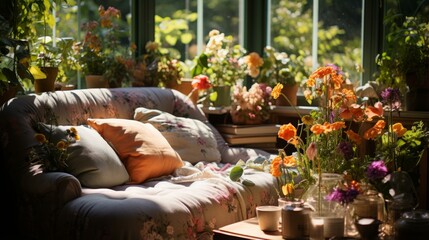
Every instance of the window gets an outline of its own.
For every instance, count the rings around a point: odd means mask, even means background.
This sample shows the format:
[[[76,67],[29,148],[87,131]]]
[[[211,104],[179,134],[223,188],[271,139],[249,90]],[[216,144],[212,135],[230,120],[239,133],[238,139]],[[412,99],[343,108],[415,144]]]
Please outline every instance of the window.
[[[362,19],[362,0],[351,0],[347,1],[337,0],[316,0],[312,1],[302,0],[271,0],[270,14],[268,21],[269,26],[268,44],[280,51],[301,56],[310,65],[314,68],[320,65],[324,65],[328,63],[333,63],[341,67],[350,75],[349,78],[356,86],[360,84],[360,75],[356,70],[355,64],[362,65],[361,37]],[[314,28],[314,22],[319,23]]]
[[[164,47],[175,51],[182,61],[193,59],[203,48],[210,30],[218,29],[228,35],[232,35],[237,42],[249,49],[255,49],[254,44],[249,38],[262,38],[263,42],[289,54],[299,54],[304,56],[309,65],[316,61],[321,65],[334,62],[350,74],[349,79],[358,85],[362,80],[361,74],[355,71],[355,64],[362,64],[365,59],[363,52],[364,41],[362,32],[367,25],[363,25],[363,14],[368,8],[365,3],[372,9],[378,6],[367,0],[247,0],[213,0],[209,1],[197,0],[176,0],[112,1],[77,1],[77,7],[61,8],[57,14],[59,19],[57,27],[59,33],[78,39],[79,31],[75,26],[95,15],[99,4],[106,6],[113,6],[120,9],[125,23],[129,25],[134,39],[139,41],[138,46],[141,50],[149,39],[161,42]],[[263,19],[256,19],[264,24],[264,32],[255,31],[255,25],[246,24],[246,11],[249,5],[256,5],[254,12],[262,10],[258,6],[265,5],[269,10]],[[366,58],[367,64],[375,65],[372,52],[370,59]],[[314,20],[318,23],[317,28],[313,28]],[[370,45],[371,49],[377,49],[377,45]],[[256,17],[248,14],[247,19]],[[245,31],[253,31],[250,35]],[[317,51],[317,55],[313,55],[313,51]],[[147,20],[152,18],[153,22]],[[368,52],[364,53],[369,56]]]

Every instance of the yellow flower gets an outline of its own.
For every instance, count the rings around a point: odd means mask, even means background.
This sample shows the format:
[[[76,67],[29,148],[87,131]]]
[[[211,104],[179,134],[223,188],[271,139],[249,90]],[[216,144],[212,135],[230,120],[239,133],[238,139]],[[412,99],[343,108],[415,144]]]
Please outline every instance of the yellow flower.
[[[60,140],[57,144],[56,146],[58,149],[62,149],[62,150],[66,148],[67,146],[67,145],[64,141]]]
[[[292,194],[293,194],[294,190],[294,184],[292,183],[288,183],[282,186],[282,191],[285,196]]]
[[[273,89],[271,93],[271,96],[275,99],[276,99],[280,96],[281,92],[282,88],[283,90],[283,85],[281,83],[277,83],[277,84]]]
[[[37,142],[42,143],[46,142],[46,138],[44,134],[37,133],[36,135],[35,133],[35,138]]]

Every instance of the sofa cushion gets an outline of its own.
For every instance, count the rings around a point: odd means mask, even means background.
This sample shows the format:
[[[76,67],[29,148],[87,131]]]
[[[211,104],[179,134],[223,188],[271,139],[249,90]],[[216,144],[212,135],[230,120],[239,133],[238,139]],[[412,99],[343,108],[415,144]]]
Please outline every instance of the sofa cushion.
[[[179,168],[184,165],[178,154],[170,145],[160,132],[154,128],[151,124],[142,123],[138,121],[126,119],[97,119],[89,118],[87,121],[89,125],[98,131],[103,137],[116,151],[123,162],[130,176],[130,183],[141,183],[148,179],[159,177],[173,173],[175,169]]]
[[[168,113],[153,109],[149,109],[142,107],[135,109],[134,119],[146,123],[152,124],[167,140],[173,148],[178,152],[182,159],[191,163],[194,164],[201,161],[210,162],[221,162],[221,155],[217,147],[217,142],[214,134],[210,128],[206,124],[199,120],[190,118],[178,117]]]
[[[74,126],[78,132],[80,140],[70,144],[67,150],[69,154],[69,156],[66,161],[67,165],[67,171],[79,179],[80,183],[84,186],[93,188],[104,187],[111,187],[123,184],[129,180],[129,176],[125,167],[115,152],[106,141],[102,138],[98,132],[88,127],[82,125],[80,126]],[[39,131],[47,136],[51,133],[51,138],[55,143],[62,139],[66,139],[66,130],[72,126],[57,126],[40,123],[38,126]]]

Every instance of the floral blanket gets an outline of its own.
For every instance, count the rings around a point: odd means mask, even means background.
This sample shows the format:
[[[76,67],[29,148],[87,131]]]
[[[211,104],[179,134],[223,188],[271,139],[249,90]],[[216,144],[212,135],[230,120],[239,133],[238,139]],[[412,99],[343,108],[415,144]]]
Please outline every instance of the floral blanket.
[[[262,170],[261,164],[252,165],[250,160],[245,169],[243,177],[253,182],[255,186],[246,186],[239,182],[235,182],[229,179],[229,170],[234,166],[230,164],[212,163],[206,164],[201,162],[194,165],[189,164],[177,170],[174,175],[150,181],[140,185],[126,185],[111,189],[83,189],[83,198],[88,203],[73,213],[77,209],[71,206],[62,212],[68,216],[59,218],[64,222],[59,223],[67,229],[74,229],[70,232],[64,232],[64,239],[77,238],[81,230],[88,231],[80,228],[89,228],[100,229],[100,226],[96,227],[92,225],[103,225],[104,232],[93,232],[93,239],[212,239],[212,230],[229,224],[256,216],[255,207],[261,205],[277,204],[277,196],[274,188],[275,180],[270,174]],[[110,223],[113,217],[117,218],[115,226]],[[117,207],[119,201],[123,203],[122,209]],[[109,214],[104,214],[104,209],[109,209]],[[109,208],[115,204],[115,208]]]

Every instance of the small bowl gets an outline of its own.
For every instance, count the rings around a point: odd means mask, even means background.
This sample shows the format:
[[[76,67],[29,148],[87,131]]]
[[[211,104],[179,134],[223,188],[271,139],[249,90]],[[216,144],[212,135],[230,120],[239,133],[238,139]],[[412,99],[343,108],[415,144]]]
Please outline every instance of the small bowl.
[[[358,219],[355,223],[357,229],[362,239],[375,239],[378,237],[379,231],[379,226],[382,222],[377,219],[369,218],[360,218],[362,219]]]

